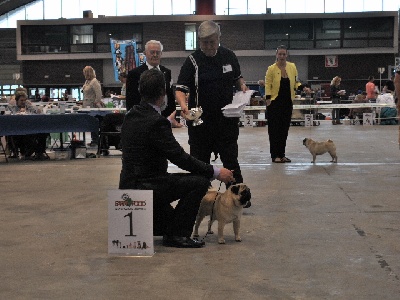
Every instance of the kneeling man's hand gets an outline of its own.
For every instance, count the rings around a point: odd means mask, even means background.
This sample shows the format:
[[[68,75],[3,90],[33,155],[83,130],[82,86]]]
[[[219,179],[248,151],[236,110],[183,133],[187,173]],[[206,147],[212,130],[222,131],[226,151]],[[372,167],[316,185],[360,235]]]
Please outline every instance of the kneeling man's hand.
[[[233,173],[232,171],[225,168],[221,168],[220,170],[220,174],[218,175],[217,179],[225,183],[229,183],[235,181],[234,176],[233,178]]]

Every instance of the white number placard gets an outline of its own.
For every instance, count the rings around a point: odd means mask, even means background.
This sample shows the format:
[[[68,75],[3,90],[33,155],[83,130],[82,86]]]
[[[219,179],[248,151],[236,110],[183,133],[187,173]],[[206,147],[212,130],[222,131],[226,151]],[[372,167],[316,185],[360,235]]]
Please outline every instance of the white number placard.
[[[309,127],[313,126],[313,115],[311,114],[306,114],[304,115],[305,119],[305,127]]]
[[[108,253],[114,255],[139,256],[150,256],[154,255],[153,224],[153,191],[149,190],[108,190]]]
[[[253,115],[248,115],[246,114],[244,118],[244,127],[253,127]]]
[[[373,120],[372,113],[363,113],[363,126],[368,126],[373,125]]]

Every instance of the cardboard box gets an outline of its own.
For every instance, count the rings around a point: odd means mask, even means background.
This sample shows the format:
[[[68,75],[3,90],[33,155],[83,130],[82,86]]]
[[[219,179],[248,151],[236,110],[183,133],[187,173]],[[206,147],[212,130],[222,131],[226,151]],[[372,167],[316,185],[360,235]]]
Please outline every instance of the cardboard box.
[[[54,148],[55,156],[55,160],[67,160],[71,158],[71,149],[67,148]]]
[[[77,159],[81,159],[86,158],[86,156],[87,148],[85,147],[78,147],[76,148],[75,149],[74,158]]]

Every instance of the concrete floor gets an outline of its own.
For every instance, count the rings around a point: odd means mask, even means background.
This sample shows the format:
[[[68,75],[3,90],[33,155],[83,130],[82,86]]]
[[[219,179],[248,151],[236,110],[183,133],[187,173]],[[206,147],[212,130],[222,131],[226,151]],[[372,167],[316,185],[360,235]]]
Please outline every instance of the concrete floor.
[[[227,244],[219,246],[215,236],[207,236],[205,249],[180,249],[163,247],[159,237],[155,238],[155,256],[143,258],[109,256],[107,252],[107,190],[117,189],[121,165],[120,156],[116,155],[107,157],[62,161],[27,162],[14,160],[7,163],[0,157],[0,175],[2,207],[0,214],[1,237],[0,242],[0,299],[205,299],[210,300],[235,299],[400,299],[400,152],[398,142],[399,126],[332,126],[328,121],[312,128],[291,126],[286,155],[294,161],[289,164],[271,164],[266,127],[240,128],[240,160],[245,180],[250,187],[253,196],[251,208],[245,210],[242,220],[242,243],[235,243],[231,224],[227,225],[225,232]],[[317,156],[317,164],[311,164],[311,155],[302,144],[304,136],[319,140],[330,138],[337,144],[338,164],[329,163],[330,155]],[[174,129],[177,138],[187,150],[187,129]],[[199,235],[206,234],[206,222],[202,222]],[[171,167],[171,173],[178,170]]]

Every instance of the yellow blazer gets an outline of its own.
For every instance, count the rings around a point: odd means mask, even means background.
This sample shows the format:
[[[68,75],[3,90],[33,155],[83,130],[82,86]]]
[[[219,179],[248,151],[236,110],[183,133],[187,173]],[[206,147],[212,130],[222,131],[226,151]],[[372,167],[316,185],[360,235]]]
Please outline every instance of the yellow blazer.
[[[274,100],[278,95],[279,90],[280,86],[281,76],[281,71],[275,62],[274,64],[268,67],[265,78],[265,93],[267,100],[270,95],[270,100]],[[295,91],[299,85],[297,81],[298,73],[295,64],[290,62],[286,62],[286,72],[290,81],[291,99],[293,100],[295,97]]]

